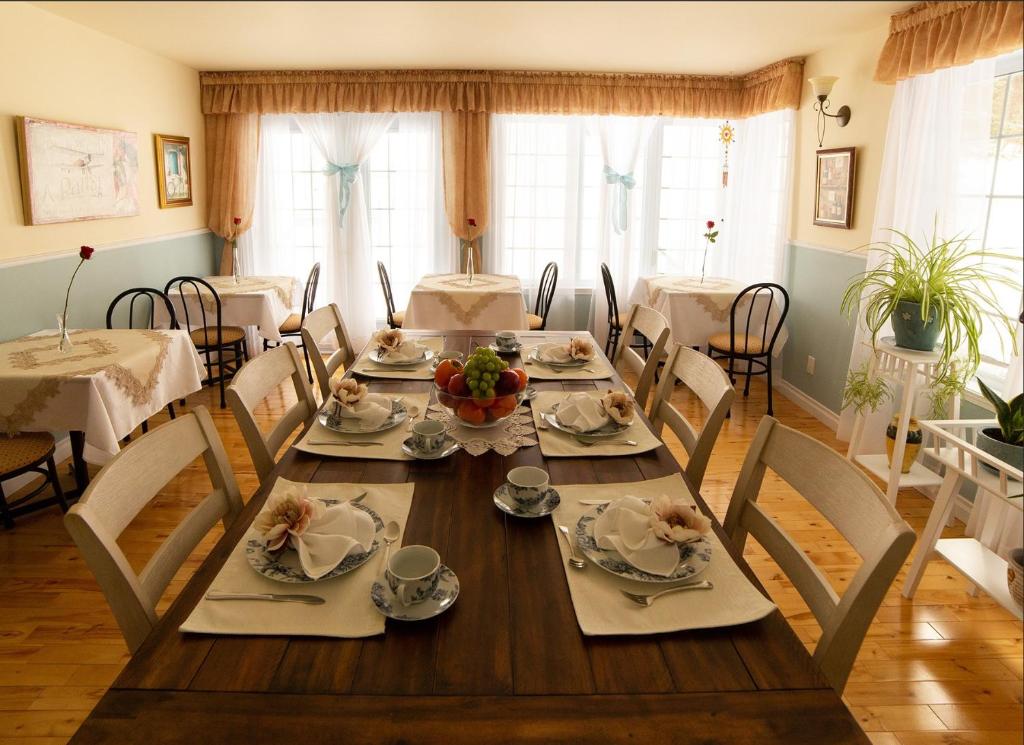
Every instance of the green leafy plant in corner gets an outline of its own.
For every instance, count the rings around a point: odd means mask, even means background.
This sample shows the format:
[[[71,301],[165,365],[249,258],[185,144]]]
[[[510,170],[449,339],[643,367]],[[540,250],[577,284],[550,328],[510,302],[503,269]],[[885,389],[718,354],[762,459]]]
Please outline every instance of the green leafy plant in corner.
[[[1005,443],[1018,446],[1024,446],[1024,394],[1019,394],[1007,403],[978,377],[977,381],[983,395],[994,407],[1002,438]]]
[[[879,377],[871,378],[866,363],[861,368],[849,371],[843,393],[842,409],[845,409],[852,406],[858,414],[863,414],[869,411],[874,412],[885,402],[892,398],[892,392],[884,378]]]
[[[921,246],[906,234],[894,229],[889,229],[898,242],[882,242],[868,245],[886,255],[880,265],[856,276],[847,287],[841,302],[841,311],[852,318],[862,305],[863,316],[874,346],[899,302],[906,301],[920,303],[922,321],[927,321],[934,311],[941,328],[940,357],[935,375],[932,408],[940,412],[951,395],[962,392],[981,362],[980,341],[985,317],[992,319],[1004,328],[1016,349],[1014,321],[1003,312],[995,298],[994,284],[1018,290],[1022,289],[1010,267],[1021,262],[1020,256],[974,248],[969,236],[939,239],[935,230],[927,246]]]

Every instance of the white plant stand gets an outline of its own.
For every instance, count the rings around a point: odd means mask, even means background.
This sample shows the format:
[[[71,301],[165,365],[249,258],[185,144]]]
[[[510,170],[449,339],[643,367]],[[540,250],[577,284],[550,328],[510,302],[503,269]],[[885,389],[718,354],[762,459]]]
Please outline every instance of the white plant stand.
[[[997,425],[993,420],[936,420],[921,422],[922,429],[932,437],[926,452],[945,468],[945,474],[902,590],[903,597],[912,598],[919,584],[925,568],[934,555],[940,555],[961,574],[1019,619],[1024,619],[1021,608],[1012,600],[1006,583],[1007,562],[975,538],[941,539],[941,531],[949,518],[959,491],[965,480],[975,484],[979,492],[983,490],[1008,503],[1018,510],[1024,509],[1024,476],[1021,471],[981,451],[975,444],[977,430]],[[982,463],[990,465],[997,473],[983,469]]]
[[[846,458],[853,460],[887,484],[886,495],[891,504],[895,505],[899,488],[922,488],[942,485],[942,478],[918,462],[913,463],[909,474],[900,473],[906,444],[906,436],[918,393],[929,388],[935,377],[940,356],[938,352],[921,352],[898,347],[889,339],[882,339],[873,347],[868,341],[864,344],[873,352],[869,361],[868,374],[870,378],[884,377],[891,385],[901,385],[902,391],[898,413],[899,421],[891,465],[885,452],[878,454],[860,454],[867,415],[857,412]],[[960,399],[958,395],[952,398],[950,415],[955,419],[959,416]]]

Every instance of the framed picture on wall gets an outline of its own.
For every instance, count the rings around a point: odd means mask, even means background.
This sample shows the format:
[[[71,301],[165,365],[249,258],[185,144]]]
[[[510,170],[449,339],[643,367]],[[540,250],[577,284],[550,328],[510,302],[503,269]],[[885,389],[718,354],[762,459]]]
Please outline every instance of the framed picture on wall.
[[[855,169],[855,147],[822,149],[817,151],[817,164],[814,215],[814,224],[820,226],[851,229],[854,201]]]
[[[189,137],[155,134],[155,140],[159,203],[160,208],[189,206],[193,205]]]
[[[28,117],[15,117],[25,222],[27,226],[84,220],[132,216],[139,214],[137,136],[135,132],[108,129]]]

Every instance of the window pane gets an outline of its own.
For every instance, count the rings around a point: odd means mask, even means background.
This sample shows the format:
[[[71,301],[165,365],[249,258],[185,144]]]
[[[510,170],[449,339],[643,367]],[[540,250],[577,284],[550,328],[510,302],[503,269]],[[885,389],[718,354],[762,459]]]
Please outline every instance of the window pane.
[[[1003,128],[1003,135],[1024,134],[1024,73],[1017,73],[1011,76],[1009,94]]]
[[[999,150],[999,160],[996,167],[996,175],[993,193],[997,195],[1019,195],[1024,194],[1024,139],[1020,135],[1002,139]]]

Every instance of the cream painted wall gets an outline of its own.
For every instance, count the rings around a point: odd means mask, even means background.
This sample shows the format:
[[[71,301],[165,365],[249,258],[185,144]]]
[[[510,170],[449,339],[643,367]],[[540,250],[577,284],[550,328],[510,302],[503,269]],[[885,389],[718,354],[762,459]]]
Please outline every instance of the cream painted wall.
[[[846,128],[839,128],[832,119],[827,124],[823,148],[856,146],[857,150],[853,224],[850,230],[822,227],[813,225],[813,209],[817,151],[816,113],[812,108],[814,100],[809,84],[804,84],[804,93],[797,119],[797,139],[791,233],[794,242],[843,250],[855,249],[869,243],[889,112],[894,86],[873,82],[875,65],[888,32],[888,23],[870,31],[850,35],[826,49],[806,57],[805,78],[821,75],[833,75],[839,78],[830,97],[831,110],[835,112],[841,105],[849,105],[853,114]]]
[[[125,43],[25,3],[0,3],[0,69],[3,77],[0,94],[0,260],[73,251],[80,245],[129,241],[206,227],[206,211],[203,139],[203,118],[200,111],[198,73],[183,65]],[[138,133],[140,210],[139,216],[26,227],[24,221],[13,116],[24,115],[134,131]],[[190,136],[194,206],[161,210],[158,205],[153,133]]]

